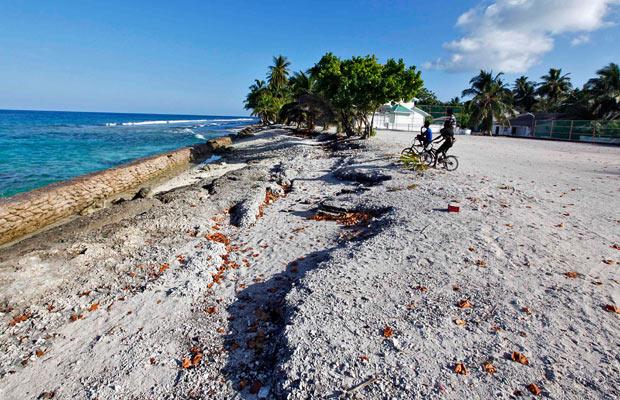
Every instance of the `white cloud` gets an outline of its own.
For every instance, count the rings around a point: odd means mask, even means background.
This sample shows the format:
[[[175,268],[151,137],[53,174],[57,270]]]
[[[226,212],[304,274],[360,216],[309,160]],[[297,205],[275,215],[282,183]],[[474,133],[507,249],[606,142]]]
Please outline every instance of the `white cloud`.
[[[590,41],[590,36],[587,34],[582,34],[575,37],[571,40],[571,45],[573,46],[577,46],[591,42]]]
[[[540,61],[542,56],[553,49],[555,36],[562,34],[577,34],[572,41],[572,46],[589,42],[588,33],[602,28],[610,24],[605,20],[614,5],[620,4],[620,0],[495,0],[491,4],[470,9],[459,17],[456,25],[464,31],[464,35],[458,39],[444,44],[443,47],[451,54],[449,58],[426,63],[424,67],[458,71],[481,69],[490,69],[511,73],[523,73]]]

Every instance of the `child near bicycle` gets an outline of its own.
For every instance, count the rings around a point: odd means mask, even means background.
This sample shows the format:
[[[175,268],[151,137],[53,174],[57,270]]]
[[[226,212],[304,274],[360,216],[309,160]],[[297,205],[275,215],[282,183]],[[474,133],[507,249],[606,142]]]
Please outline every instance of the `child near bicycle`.
[[[425,121],[424,125],[421,130],[421,132],[416,138],[423,146],[425,150],[426,150],[429,145],[433,142],[433,133],[431,128],[430,127],[430,121]]]
[[[434,162],[433,167],[436,167],[437,162],[441,154],[444,158],[448,150],[454,145],[455,139],[454,135],[456,128],[456,118],[454,117],[452,109],[448,109],[447,112],[448,115],[444,123],[444,127],[440,131],[441,136],[433,142],[443,142],[437,150],[435,154],[435,158]]]

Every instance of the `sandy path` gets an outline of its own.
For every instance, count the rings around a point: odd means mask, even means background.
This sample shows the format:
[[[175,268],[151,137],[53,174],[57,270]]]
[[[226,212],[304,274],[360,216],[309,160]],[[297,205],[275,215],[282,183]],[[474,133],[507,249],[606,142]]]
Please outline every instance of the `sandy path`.
[[[387,132],[367,143],[325,147],[312,140],[268,133],[237,145],[237,152],[219,172],[191,171],[176,182],[193,184],[150,199],[126,203],[0,253],[0,292],[4,309],[0,339],[0,398],[34,398],[53,391],[57,398],[325,398],[341,395],[362,382],[370,383],[349,395],[364,398],[510,398],[518,391],[529,395],[526,385],[534,383],[550,398],[614,398],[618,397],[618,316],[602,309],[605,304],[620,304],[618,285],[619,251],[609,247],[620,240],[618,205],[620,150],[612,147],[499,138],[461,137],[454,148],[462,167],[455,173],[432,171],[422,174],[402,170],[393,160],[411,135]],[[309,220],[322,202],[373,212],[376,218],[351,230],[334,222]],[[252,226],[231,226],[227,209],[244,202],[262,201],[266,188],[291,190],[261,208],[261,216]],[[335,178],[344,169],[390,180],[372,186]],[[451,199],[462,201],[462,213],[450,214],[443,211]],[[514,350],[523,353],[530,363],[526,366],[508,359]],[[33,313],[27,320],[9,327],[11,319],[25,312]],[[204,236],[219,234],[231,241],[226,246]],[[493,375],[483,371],[482,363],[491,362],[498,371]],[[469,374],[455,374],[455,364],[463,363]],[[455,304],[467,299],[473,307],[460,308]],[[570,270],[579,273],[575,279],[563,275]],[[394,331],[390,338],[383,337],[387,326]],[[84,317],[70,322],[72,314]]]

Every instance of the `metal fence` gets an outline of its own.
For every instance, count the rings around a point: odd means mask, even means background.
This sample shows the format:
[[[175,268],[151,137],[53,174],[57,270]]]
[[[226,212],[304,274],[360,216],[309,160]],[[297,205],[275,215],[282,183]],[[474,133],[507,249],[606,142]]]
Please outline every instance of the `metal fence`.
[[[447,110],[452,108],[454,115],[460,114],[463,109],[463,106],[455,106],[433,105],[415,105],[420,109],[430,114],[433,119],[444,117],[447,115]]]
[[[542,138],[590,142],[607,143],[615,143],[620,144],[620,121],[580,120],[536,120],[534,127],[534,137]]]

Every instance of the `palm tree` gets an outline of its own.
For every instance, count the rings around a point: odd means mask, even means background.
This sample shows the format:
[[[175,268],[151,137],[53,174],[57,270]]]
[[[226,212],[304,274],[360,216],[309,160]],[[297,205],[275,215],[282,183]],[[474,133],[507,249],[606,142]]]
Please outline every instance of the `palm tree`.
[[[505,84],[501,79],[502,73],[495,75],[490,71],[485,71],[481,70],[479,75],[470,80],[471,87],[462,92],[463,97],[473,97],[469,102],[469,108],[471,111],[471,124],[480,126],[483,132],[491,134],[493,123],[495,121],[502,123],[509,124],[509,117],[515,114],[511,107],[512,101],[512,94]]]
[[[281,55],[273,58],[273,65],[269,67],[269,72],[267,78],[269,82],[270,88],[278,92],[282,92],[288,83],[289,69],[291,62],[285,57]]]
[[[618,64],[611,63],[596,72],[598,76],[589,80],[586,84],[584,89],[589,92],[592,104],[592,112],[596,117],[606,119],[616,119],[620,117],[620,69]]]
[[[516,79],[512,92],[514,97],[514,104],[520,111],[525,112],[531,112],[535,105],[537,101],[536,96],[536,92],[535,83],[531,81],[526,76],[522,76]]]
[[[552,110],[558,110],[562,104],[563,101],[570,95],[572,87],[569,77],[570,73],[562,75],[562,70],[560,69],[551,68],[548,73],[548,74],[541,77],[542,82],[538,85],[537,93],[544,98],[548,107]]]
[[[296,98],[302,95],[306,94],[313,93],[316,80],[313,76],[302,71],[298,72],[295,72],[288,82],[292,90],[293,96]]]

